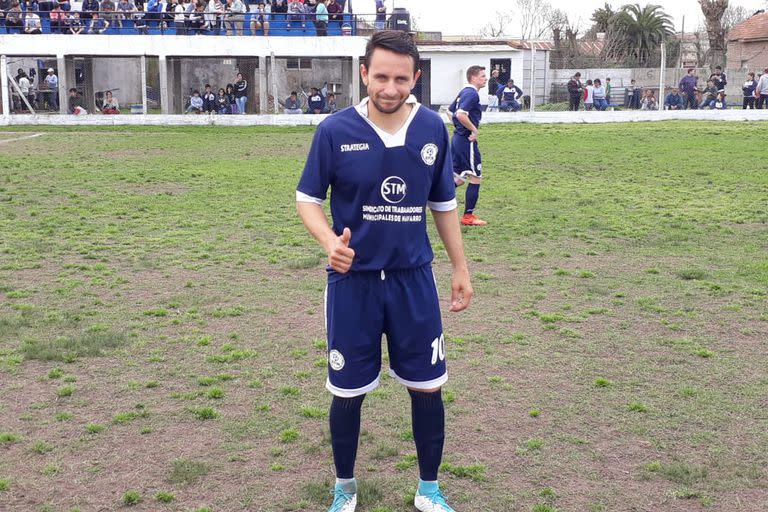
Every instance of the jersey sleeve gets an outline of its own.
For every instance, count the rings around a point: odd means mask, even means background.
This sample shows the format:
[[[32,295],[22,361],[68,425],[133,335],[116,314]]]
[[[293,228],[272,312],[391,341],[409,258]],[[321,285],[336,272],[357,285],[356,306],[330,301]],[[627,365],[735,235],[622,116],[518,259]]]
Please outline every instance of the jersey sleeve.
[[[477,91],[472,88],[468,87],[460,92],[459,99],[457,103],[456,113],[461,111],[466,113],[470,112],[474,108],[479,108],[479,95]]]
[[[321,124],[316,131],[303,172],[296,190],[296,202],[309,202],[321,205],[327,197],[327,191],[331,181],[332,169],[332,144],[327,132]]]
[[[451,150],[449,142],[447,130],[444,125],[441,128],[440,144],[438,157],[435,163],[436,168],[432,185],[429,195],[427,205],[431,210],[438,211],[450,211],[457,208],[457,202],[455,196],[455,191],[456,187],[453,178],[453,170]]]

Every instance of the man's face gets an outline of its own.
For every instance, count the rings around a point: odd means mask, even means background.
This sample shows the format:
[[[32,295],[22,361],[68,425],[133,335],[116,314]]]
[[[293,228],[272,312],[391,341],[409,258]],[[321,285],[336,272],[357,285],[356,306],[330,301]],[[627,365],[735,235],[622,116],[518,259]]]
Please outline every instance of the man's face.
[[[479,89],[485,86],[487,82],[487,75],[485,70],[482,70],[474,76],[470,78],[470,84],[474,86]]]
[[[396,112],[404,105],[417,81],[421,71],[414,72],[414,64],[412,56],[399,54],[385,49],[377,48],[370,57],[369,69],[362,63],[361,68],[361,77],[366,87],[370,102],[378,111],[384,114],[392,114]]]

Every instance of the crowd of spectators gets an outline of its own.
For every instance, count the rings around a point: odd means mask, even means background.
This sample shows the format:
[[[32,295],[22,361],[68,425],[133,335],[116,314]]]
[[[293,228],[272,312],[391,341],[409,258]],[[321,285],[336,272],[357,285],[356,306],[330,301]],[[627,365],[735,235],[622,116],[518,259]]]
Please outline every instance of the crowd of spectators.
[[[283,106],[283,112],[287,114],[333,114],[339,110],[335,94],[327,92],[327,83],[325,83],[322,88],[311,87],[310,94],[303,94],[306,98],[306,110],[302,101],[296,91],[292,91],[286,99],[278,102]]]
[[[523,108],[524,97],[522,89],[515,85],[514,80],[510,78],[505,84],[499,77],[499,70],[494,68],[491,72],[491,76],[488,82],[488,104],[487,111],[517,112]]]
[[[329,21],[342,22],[348,0],[83,0],[79,8],[68,0],[0,0],[0,25],[21,33],[38,34],[43,32],[41,18],[50,20],[50,33],[79,34],[83,33],[102,34],[111,28],[123,30],[125,20],[130,20],[134,29],[139,33],[147,33],[149,28],[172,29],[179,35],[208,34],[227,35],[243,35],[246,22],[246,13],[252,12],[248,27],[252,34],[262,33],[269,36],[272,13],[284,15],[287,22],[286,30],[306,30],[310,24],[314,26],[316,35],[327,36]],[[375,0],[376,27],[384,28],[386,17],[386,7],[383,0]]]
[[[198,89],[192,90],[185,110],[186,114],[246,114],[249,89],[248,83],[242,73],[237,73],[235,82],[226,84],[225,87],[219,87],[217,93],[213,93],[213,87],[209,84],[205,84],[202,96]]]

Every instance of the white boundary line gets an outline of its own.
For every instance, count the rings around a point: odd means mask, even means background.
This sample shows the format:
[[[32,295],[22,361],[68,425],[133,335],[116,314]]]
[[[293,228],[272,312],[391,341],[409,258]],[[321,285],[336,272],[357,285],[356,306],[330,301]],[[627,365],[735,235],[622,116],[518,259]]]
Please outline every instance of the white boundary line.
[[[12,142],[29,139],[39,137],[45,134],[43,133],[37,133],[29,135],[26,136],[9,139],[0,139],[0,144]],[[5,133],[20,133],[18,132],[0,132],[0,134]]]
[[[63,126],[123,126],[134,125],[157,126],[315,126],[325,119],[327,115],[304,114],[298,115],[279,114],[273,115],[93,115],[37,115],[15,114],[0,118],[0,125],[13,126],[29,125],[42,126],[46,125]],[[481,124],[512,123],[575,124],[644,122],[678,120],[737,121],[768,121],[768,110],[743,110],[738,108],[723,110],[646,111],[566,112],[532,112],[504,113],[498,112],[484,113]]]

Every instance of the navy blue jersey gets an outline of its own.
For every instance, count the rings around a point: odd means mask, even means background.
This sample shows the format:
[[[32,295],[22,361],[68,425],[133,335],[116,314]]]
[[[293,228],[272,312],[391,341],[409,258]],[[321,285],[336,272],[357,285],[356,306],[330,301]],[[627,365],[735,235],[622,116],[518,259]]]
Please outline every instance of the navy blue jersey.
[[[471,133],[467,128],[462,125],[456,117],[455,114],[462,111],[468,114],[470,121],[478,128],[482,115],[480,103],[480,98],[477,89],[471,85],[466,85],[459,93],[456,98],[449,108],[450,112],[453,114],[452,118],[455,129],[455,133],[468,137]]]
[[[321,204],[326,199],[327,189],[331,188],[330,205],[334,232],[339,236],[346,226],[351,230],[350,247],[356,251],[351,271],[392,270],[415,268],[431,261],[433,256],[426,228],[426,207],[439,211],[449,211],[456,208],[452,163],[447,131],[439,115],[420,106],[412,95],[407,102],[414,105],[408,120],[396,134],[390,134],[376,127],[367,117],[367,98],[357,106],[345,109],[329,117],[318,126],[297,191],[297,201]]]

